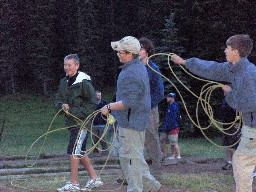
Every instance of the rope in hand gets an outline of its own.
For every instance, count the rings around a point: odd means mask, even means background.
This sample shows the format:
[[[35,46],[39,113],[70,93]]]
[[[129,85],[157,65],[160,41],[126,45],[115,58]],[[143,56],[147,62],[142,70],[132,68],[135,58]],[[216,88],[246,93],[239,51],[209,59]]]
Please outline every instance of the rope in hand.
[[[86,156],[85,155],[89,155],[97,146],[101,141],[103,141],[109,144],[109,146],[106,150],[106,151],[111,149],[115,144],[115,141],[117,136],[117,132],[118,130],[114,123],[115,123],[115,118],[110,114],[107,115],[106,121],[106,125],[104,129],[104,131],[102,135],[96,143],[93,142],[93,136],[98,136],[93,133],[92,128],[93,123],[95,116],[99,113],[101,113],[100,110],[95,111],[89,115],[87,117],[84,121],[73,115],[67,111],[65,111],[62,109],[56,113],[51,122],[46,132],[36,139],[31,145],[28,150],[26,155],[25,156],[25,163],[27,167],[34,167],[39,157],[43,150],[44,145],[46,141],[48,134],[54,133],[54,132],[66,129],[73,127],[80,126],[80,130],[74,146],[76,146],[80,134],[82,130],[85,130],[90,132],[92,142],[93,146],[89,149],[85,151],[80,151],[85,153],[80,157],[76,156],[78,155],[73,155],[73,158],[78,159],[84,158]],[[60,129],[51,130],[52,125],[58,115],[63,111],[68,115],[74,118],[77,122],[77,123],[78,124],[67,127],[59,128]],[[32,164],[28,165],[28,160],[30,151],[32,150],[34,146],[39,140],[43,138],[44,136],[44,138],[43,142],[38,151],[38,154]],[[14,179],[16,180],[12,180],[11,184],[12,186],[31,191],[49,191],[47,190],[37,190],[30,188],[22,186],[20,185],[23,183],[27,182],[27,179]],[[103,139],[107,132],[110,126],[114,127],[113,128],[113,138],[111,143]],[[110,151],[102,168],[98,174],[100,176],[106,166],[107,163],[110,157]],[[89,130],[87,127],[90,121],[92,121],[91,125]],[[121,185],[117,188],[119,189],[111,190],[112,191],[117,191],[123,186]],[[98,150],[105,151],[103,150],[102,150],[98,148]],[[102,191],[107,191],[105,190],[99,190]]]
[[[224,85],[220,83],[213,81],[208,80],[197,77],[190,73],[183,67],[180,64],[179,66],[183,71],[184,72],[195,79],[199,80],[200,81],[206,82],[206,83],[202,88],[199,96],[197,95],[188,88],[178,77],[175,73],[170,63],[171,57],[175,55],[174,53],[156,53],[147,58],[147,66],[153,71],[161,76],[174,87],[174,88],[179,95],[187,115],[192,123],[198,128],[199,128],[202,133],[207,140],[214,145],[220,147],[231,147],[236,145],[240,140],[240,139],[233,144],[228,146],[219,145],[213,141],[206,135],[204,131],[208,129],[214,125],[216,128],[224,134],[232,136],[238,133],[242,123],[242,118],[241,120],[242,115],[241,112],[237,113],[236,118],[233,122],[221,122],[214,119],[214,115],[213,110],[210,104],[212,92],[217,89],[222,88],[223,88]],[[196,121],[194,121],[189,112],[187,108],[186,103],[184,100],[182,95],[178,89],[172,81],[168,78],[159,72],[157,71],[149,65],[149,60],[154,57],[156,57],[157,56],[167,56],[168,58],[168,66],[172,74],[181,85],[189,92],[195,97],[197,98],[197,105],[195,114],[196,118]],[[209,125],[207,127],[203,127],[200,123],[199,116],[199,109],[200,105],[203,109],[203,110],[208,117],[210,121]],[[227,131],[235,126],[239,128],[233,133],[228,133]],[[223,128],[222,125],[229,125],[229,127],[227,128]],[[237,124],[238,121],[238,126],[234,124]]]

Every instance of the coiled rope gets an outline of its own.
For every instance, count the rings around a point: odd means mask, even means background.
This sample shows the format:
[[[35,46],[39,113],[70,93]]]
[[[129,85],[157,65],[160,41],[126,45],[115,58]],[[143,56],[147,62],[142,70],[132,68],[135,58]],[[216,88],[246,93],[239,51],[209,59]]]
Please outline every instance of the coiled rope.
[[[75,147],[78,141],[79,136],[82,131],[82,130],[86,130],[90,132],[90,134],[93,146],[87,150],[85,151],[80,151],[85,153],[85,155],[77,156],[79,155],[73,155],[73,158],[78,159],[84,158],[85,156],[90,154],[95,148],[102,151],[107,151],[111,149],[115,144],[115,141],[117,136],[117,132],[118,130],[114,123],[115,123],[115,118],[110,114],[107,115],[106,124],[104,131],[102,135],[96,143],[94,143],[93,138],[93,136],[98,136],[93,133],[92,128],[93,130],[93,123],[94,119],[98,113],[101,113],[100,110],[95,111],[89,115],[87,117],[84,121],[75,116],[67,111],[65,111],[62,109],[56,113],[51,122],[46,132],[39,137],[33,142],[29,148],[25,157],[25,163],[27,167],[34,167],[39,157],[43,150],[44,145],[46,141],[48,135],[57,131],[59,131],[73,127],[80,127],[80,130],[74,146],[73,151],[75,150]],[[53,130],[51,130],[52,125],[58,115],[63,111],[69,116],[73,117],[77,122],[77,124],[75,125],[70,126],[57,129]],[[41,139],[43,138],[44,136],[44,138],[43,142],[33,163],[29,165],[28,162],[29,154],[33,148],[36,143]],[[49,191],[47,190],[39,190],[41,189],[36,190],[28,187],[21,186],[21,184],[26,183],[28,179],[14,179],[16,180],[12,180],[11,185],[15,187],[16,187],[30,191]],[[107,133],[110,126],[114,127],[113,128],[113,138],[111,143],[105,140],[103,140],[104,137]],[[103,141],[109,144],[109,146],[106,150],[102,150],[99,148],[97,148],[97,145],[102,141]],[[110,152],[109,152],[105,162],[98,174],[100,176],[102,173],[110,157]],[[122,183],[117,189],[110,190],[113,191],[117,191],[122,187]],[[91,121],[91,124],[89,129],[87,128],[90,121]],[[111,191],[109,190],[97,190],[100,191]]]
[[[207,140],[214,145],[220,147],[231,147],[237,144],[240,140],[240,139],[235,142],[234,144],[227,146],[220,145],[215,142],[206,135],[204,131],[208,129],[214,125],[216,128],[224,134],[232,136],[233,135],[237,134],[239,132],[239,128],[233,133],[228,133],[227,131],[233,127],[234,127],[237,122],[238,122],[239,126],[237,127],[241,127],[242,121],[241,116],[242,118],[242,116],[241,112],[237,113],[236,115],[236,119],[232,122],[226,123],[228,122],[221,122],[215,119],[214,118],[213,111],[211,106],[210,103],[212,92],[217,89],[222,88],[224,85],[220,83],[213,81],[208,80],[197,77],[190,73],[183,67],[180,64],[179,66],[184,72],[195,79],[205,82],[208,82],[202,88],[199,96],[197,95],[188,88],[178,77],[171,66],[170,62],[171,58],[176,54],[173,53],[156,53],[147,58],[147,66],[153,71],[161,76],[174,87],[174,88],[179,95],[187,115],[191,122],[198,128],[199,128],[202,133]],[[149,60],[157,56],[167,56],[168,58],[168,66],[172,74],[180,84],[196,98],[197,98],[197,105],[195,115],[196,117],[196,121],[194,121],[190,114],[188,110],[185,102],[182,95],[178,89],[172,81],[168,78],[162,74],[157,71],[149,65]],[[201,106],[208,117],[210,121],[209,125],[206,127],[202,127],[199,120],[199,106]],[[227,128],[223,128],[222,125],[229,125],[229,127]]]

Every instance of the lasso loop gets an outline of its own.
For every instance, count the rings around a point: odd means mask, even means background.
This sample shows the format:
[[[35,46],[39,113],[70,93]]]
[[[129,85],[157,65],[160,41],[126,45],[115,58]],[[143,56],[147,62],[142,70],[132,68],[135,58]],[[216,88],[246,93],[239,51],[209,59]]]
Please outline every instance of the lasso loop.
[[[174,53],[158,53],[151,55],[147,60],[147,66],[153,71],[163,77],[166,81],[170,83],[179,95],[187,115],[192,123],[198,128],[199,128],[202,133],[207,140],[214,145],[220,147],[232,147],[236,145],[240,140],[240,139],[232,145],[226,146],[219,145],[211,140],[205,133],[204,131],[208,129],[214,125],[218,130],[224,134],[232,136],[238,133],[242,123],[242,118],[241,120],[242,115],[240,111],[239,116],[237,112],[237,118],[232,122],[228,123],[215,120],[212,108],[210,104],[212,92],[219,88],[222,88],[224,85],[220,83],[213,81],[208,80],[197,77],[190,73],[181,65],[179,65],[182,70],[187,74],[192,77],[198,80],[206,82],[206,83],[202,88],[199,96],[197,95],[188,88],[178,77],[175,73],[170,63],[171,57],[175,55]],[[149,60],[157,56],[167,56],[168,58],[168,66],[172,74],[181,85],[190,93],[195,97],[197,98],[197,104],[195,116],[196,116],[196,121],[194,121],[190,114],[188,110],[185,102],[180,92],[173,82],[165,76],[157,71],[149,65]],[[210,121],[209,125],[205,127],[202,127],[199,120],[199,107],[200,105],[203,109],[203,110],[208,117]],[[233,133],[228,133],[227,131],[233,127],[234,127],[237,122],[238,122],[239,126],[238,125],[239,128]],[[231,125],[227,128],[223,128],[222,125]]]
[[[54,132],[74,127],[76,127],[80,126],[80,132],[84,130],[89,131],[90,133],[93,146],[89,149],[85,151],[80,151],[85,153],[85,155],[73,155],[73,158],[78,159],[84,158],[86,154],[87,155],[88,155],[96,148],[100,141],[103,141],[109,144],[109,146],[106,150],[102,150],[98,148],[96,149],[103,151],[109,151],[108,155],[104,164],[98,174],[100,176],[102,173],[110,157],[110,150],[115,144],[115,142],[117,135],[118,128],[115,125],[115,118],[110,114],[107,115],[106,120],[106,125],[104,129],[104,131],[102,135],[99,139],[97,143],[93,143],[93,136],[95,135],[92,130],[93,129],[92,127],[95,116],[99,113],[101,113],[100,110],[95,111],[89,115],[88,116],[84,121],[75,116],[67,111],[65,111],[62,109],[56,113],[51,122],[46,132],[39,137],[33,142],[29,148],[25,157],[25,163],[27,167],[34,167],[39,157],[43,150],[44,145],[46,141],[48,134],[54,133]],[[78,124],[67,127],[59,128],[60,129],[51,130],[52,125],[58,115],[63,111],[69,116],[73,117],[77,122],[77,123]],[[33,163],[29,165],[28,164],[29,153],[30,153],[34,146],[39,140],[43,138],[44,136],[44,138],[43,142],[38,151],[38,154],[35,159]],[[42,190],[40,189],[36,190],[28,187],[20,186],[28,181],[26,180],[28,179],[16,179],[12,180],[11,185],[19,188],[28,190],[29,191],[49,191],[47,190]],[[114,127],[113,128],[113,138],[111,143],[105,140],[103,140],[104,136],[106,135],[108,131],[110,126]],[[116,189],[110,191],[117,191],[123,186],[121,185]],[[78,141],[79,133],[75,144],[75,147]],[[89,129],[87,128],[90,121],[91,121],[90,127]],[[107,191],[105,190],[97,190],[100,191]],[[111,190],[106,190],[109,191]]]

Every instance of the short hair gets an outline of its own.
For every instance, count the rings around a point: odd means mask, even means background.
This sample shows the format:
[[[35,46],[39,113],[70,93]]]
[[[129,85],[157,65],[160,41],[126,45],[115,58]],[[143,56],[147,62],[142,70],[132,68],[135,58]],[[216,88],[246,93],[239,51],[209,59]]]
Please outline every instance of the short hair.
[[[132,53],[132,55],[133,59],[137,59],[139,56],[139,54],[136,54]]]
[[[73,59],[76,64],[80,64],[80,60],[77,54],[70,54],[66,56],[65,55],[64,62],[67,60],[69,60]]]
[[[150,56],[154,54],[155,53],[155,49],[152,41],[150,40],[146,37],[143,37],[139,39],[140,44],[141,42],[141,47],[145,49],[148,54],[148,56]]]
[[[253,41],[249,36],[248,34],[240,34],[232,36],[227,40],[226,45],[232,46],[230,47],[233,49],[237,49],[240,55],[240,57],[248,57],[251,52],[253,48]]]
[[[130,54],[131,53],[132,54],[132,58],[135,59],[139,57],[139,54],[132,53],[126,50],[123,50],[125,54]]]

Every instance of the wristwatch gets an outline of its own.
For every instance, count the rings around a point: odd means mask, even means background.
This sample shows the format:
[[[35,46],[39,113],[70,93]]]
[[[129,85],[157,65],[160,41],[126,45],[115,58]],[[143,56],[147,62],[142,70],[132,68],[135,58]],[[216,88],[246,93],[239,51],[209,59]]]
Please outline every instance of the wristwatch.
[[[109,113],[111,112],[110,105],[111,104],[107,104],[106,107],[107,108]]]

